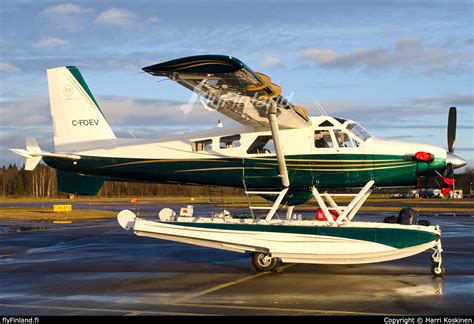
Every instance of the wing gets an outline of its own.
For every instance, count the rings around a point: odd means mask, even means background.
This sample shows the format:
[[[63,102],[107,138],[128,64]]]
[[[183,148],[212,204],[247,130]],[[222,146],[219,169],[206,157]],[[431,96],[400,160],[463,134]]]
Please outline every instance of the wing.
[[[292,104],[280,95],[282,88],[272,82],[269,77],[261,73],[255,72],[238,59],[229,56],[219,55],[203,55],[182,58],[145,67],[143,70],[155,76],[165,76],[195,92],[201,97],[207,100],[206,105],[247,126],[269,127],[267,112],[270,105],[276,105],[279,126],[283,128],[297,128],[309,126],[311,123],[307,116],[307,112],[303,107]]]

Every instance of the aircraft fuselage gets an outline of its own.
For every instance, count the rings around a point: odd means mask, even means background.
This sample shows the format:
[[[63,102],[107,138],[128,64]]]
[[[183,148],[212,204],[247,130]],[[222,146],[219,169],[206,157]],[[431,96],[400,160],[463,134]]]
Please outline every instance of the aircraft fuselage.
[[[62,170],[105,177],[112,180],[141,181],[164,183],[187,183],[243,187],[243,180],[248,188],[270,188],[281,187],[277,160],[272,144],[270,131],[253,130],[246,127],[229,129],[220,128],[157,141],[126,139],[111,140],[106,143],[87,144],[81,149],[73,154],[81,156],[81,160],[71,160],[52,158],[44,158],[45,162],[52,167]],[[446,168],[446,149],[429,145],[380,139],[371,136],[363,140],[355,135],[346,128],[352,121],[337,120],[328,116],[312,117],[313,126],[305,128],[280,130],[282,144],[291,183],[291,189],[304,190],[313,185],[320,188],[343,188],[364,186],[371,178],[375,180],[377,186],[410,186],[415,184],[419,175],[432,176]],[[420,151],[429,152],[435,157],[431,162],[420,161],[414,158],[415,153]],[[316,137],[322,133],[325,137],[327,147],[322,147],[316,143]],[[339,143],[338,136],[345,133],[345,144]]]

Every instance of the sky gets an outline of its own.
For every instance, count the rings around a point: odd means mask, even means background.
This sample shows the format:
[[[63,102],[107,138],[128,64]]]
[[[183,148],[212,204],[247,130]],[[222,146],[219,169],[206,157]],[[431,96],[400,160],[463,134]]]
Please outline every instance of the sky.
[[[228,128],[235,123],[216,112],[209,112],[196,103],[190,111],[180,107],[191,98],[191,92],[175,83],[143,73],[141,67],[185,56],[204,54],[224,54],[239,58],[255,71],[263,72],[283,88],[282,94],[291,98],[291,102],[305,106],[312,116],[319,114],[313,101],[318,100],[329,115],[357,120],[377,137],[431,144],[446,147],[446,129],[449,106],[458,107],[458,125],[455,153],[474,164],[474,1],[445,1],[230,1],[225,0],[189,1],[41,1],[3,0],[0,9],[0,164],[23,163],[23,159],[8,151],[8,147],[23,148],[27,137],[35,137],[43,150],[52,150],[52,129],[45,69],[72,64],[78,67],[117,136],[151,138],[213,128],[219,118]]]

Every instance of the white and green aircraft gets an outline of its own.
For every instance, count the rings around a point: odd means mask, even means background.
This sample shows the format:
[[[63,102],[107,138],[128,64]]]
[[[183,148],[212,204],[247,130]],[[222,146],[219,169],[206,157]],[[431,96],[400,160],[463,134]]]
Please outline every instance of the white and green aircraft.
[[[169,78],[195,92],[207,109],[215,110],[239,122],[242,126],[235,128],[219,128],[166,138],[147,140],[116,137],[78,69],[72,66],[49,69],[47,73],[54,133],[55,152],[44,152],[33,139],[28,139],[26,149],[11,149],[16,153],[26,157],[25,170],[33,170],[41,160],[57,170],[59,191],[95,196],[106,180],[215,185],[244,188],[247,194],[260,195],[272,202],[264,220],[253,220],[264,224],[226,224],[239,227],[232,234],[243,231],[272,233],[301,235],[311,227],[317,232],[308,232],[311,238],[327,235],[338,237],[321,228],[346,228],[374,187],[414,186],[419,176],[443,176],[446,194],[453,183],[452,178],[453,169],[464,166],[467,162],[453,154],[455,137],[456,109],[450,108],[448,127],[448,149],[429,145],[376,138],[355,121],[326,116],[309,117],[303,107],[292,104],[280,95],[281,89],[266,75],[253,71],[238,59],[221,55],[204,55],[178,59],[142,68],[149,74]],[[278,254],[277,250],[247,242],[241,248],[237,242],[243,238],[238,235],[236,241],[222,243],[222,235],[207,242],[204,235],[194,239],[188,234],[157,234],[157,229],[138,230],[138,219],[133,219],[136,233],[214,247],[253,252],[256,269],[270,269],[277,257],[287,262],[348,263],[377,262],[414,254],[436,245],[439,229],[398,228],[413,236],[387,234],[389,243],[377,241],[377,232],[372,240],[367,241],[360,230],[368,227],[356,226],[342,236],[345,240],[369,242],[377,245],[376,251],[384,256],[360,256],[350,248],[352,259],[346,253],[341,257],[311,257],[308,251],[301,253],[294,257],[288,251]],[[275,225],[274,215],[281,206],[287,206],[289,223],[295,205],[303,204],[314,196],[326,218],[323,225],[308,224],[293,228]],[[362,188],[348,206],[338,206],[331,195],[322,191],[334,188]],[[233,230],[228,227],[200,221],[198,227],[207,231]],[[380,245],[404,252],[383,254]],[[376,231],[390,231],[385,227],[399,224],[383,224],[382,228],[370,226]],[[340,216],[335,221],[331,215],[331,208]],[[193,226],[187,221],[175,226]],[[435,267],[441,273],[440,258]],[[368,248],[361,244],[361,251]],[[252,211],[263,207],[251,207]],[[331,251],[330,244],[324,250]]]

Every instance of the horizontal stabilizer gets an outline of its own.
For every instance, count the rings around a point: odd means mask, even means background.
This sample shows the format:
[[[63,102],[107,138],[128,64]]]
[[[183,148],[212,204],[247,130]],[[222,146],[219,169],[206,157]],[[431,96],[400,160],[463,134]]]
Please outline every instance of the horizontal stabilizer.
[[[25,167],[25,171],[33,171],[39,163],[43,157],[50,157],[55,158],[75,160],[79,160],[80,156],[72,154],[66,154],[46,152],[42,151],[34,138],[28,138],[26,142],[26,149],[16,149],[10,148],[9,150],[14,153],[26,158]]]

